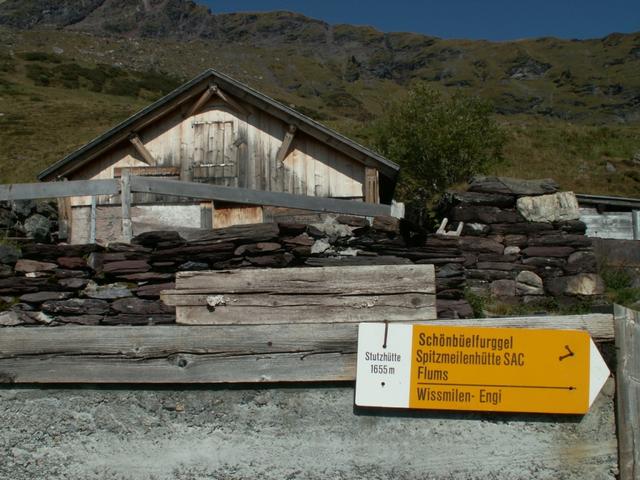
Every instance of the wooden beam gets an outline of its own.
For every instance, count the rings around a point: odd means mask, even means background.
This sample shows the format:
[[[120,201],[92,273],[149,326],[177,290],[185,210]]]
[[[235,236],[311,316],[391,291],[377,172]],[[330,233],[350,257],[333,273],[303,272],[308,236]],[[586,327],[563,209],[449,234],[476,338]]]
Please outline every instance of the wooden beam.
[[[297,129],[296,125],[289,125],[289,128],[277,153],[276,160],[276,164],[280,164],[283,163],[291,148]]]
[[[379,172],[377,169],[369,167],[365,167],[365,181],[363,186],[364,192],[364,201],[370,203],[376,204],[380,202],[379,189]]]
[[[171,294],[186,293],[190,294],[205,293],[214,291],[219,294],[256,294],[261,293],[283,295],[309,294],[316,295],[321,294],[346,296],[355,295],[407,294],[412,293],[431,294],[435,293],[435,274],[433,265],[411,265],[341,267],[316,267],[277,269],[208,271],[178,272],[176,279],[176,290],[171,290]]]
[[[196,101],[183,116],[183,118],[188,118],[194,115],[199,112],[206,103],[212,98],[215,93],[212,87],[208,87]]]
[[[158,167],[151,166],[147,167],[118,167],[114,168],[114,178],[120,178],[124,170],[128,171],[130,175],[146,176],[173,177],[179,177],[180,173],[179,167]]]
[[[222,100],[237,111],[246,115],[249,114],[248,110],[237,102],[223,91],[216,85],[213,85],[211,88],[216,95]]]
[[[122,236],[124,242],[130,242],[133,235],[132,232],[131,209],[132,194],[131,189],[131,178],[128,172],[124,171],[121,178],[121,194],[122,216]]]
[[[144,162],[151,166],[156,166],[156,160],[143,143],[137,134],[132,134],[129,138],[130,143],[133,145],[135,149],[142,158]]]
[[[356,201],[297,195],[286,193],[271,192],[231,187],[225,187],[199,183],[146,177],[131,177],[132,191],[195,198],[216,200],[249,205],[267,205],[294,208],[319,212],[328,212],[367,216],[389,216],[391,211],[390,206],[382,204],[372,204]]]
[[[87,326],[4,328],[0,337],[0,383],[226,383],[316,381],[354,381],[358,323],[326,323],[319,324],[244,325],[218,326],[147,326],[131,327]],[[611,315],[594,314],[570,316],[428,321],[434,325],[455,325],[563,329],[587,329],[596,341],[613,340],[613,321]]]
[[[615,318],[615,329],[617,365],[616,375],[619,470],[619,480],[637,480],[640,476],[640,329],[640,313],[615,304],[614,308]]]
[[[102,195],[114,195],[119,193],[119,181],[111,179],[104,180],[87,180],[56,182],[13,184],[0,185],[0,200],[5,201],[11,200],[44,199],[81,196]]]

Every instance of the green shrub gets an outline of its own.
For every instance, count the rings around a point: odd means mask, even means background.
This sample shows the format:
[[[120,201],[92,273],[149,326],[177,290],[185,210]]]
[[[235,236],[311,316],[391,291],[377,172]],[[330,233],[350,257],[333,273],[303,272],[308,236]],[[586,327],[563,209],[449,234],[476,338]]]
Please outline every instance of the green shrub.
[[[52,71],[38,64],[27,64],[26,67],[26,77],[33,81],[35,85],[40,86],[49,86],[53,77]]]
[[[34,62],[44,62],[55,63],[57,64],[62,62],[61,58],[56,55],[44,52],[23,52],[16,55],[21,58],[27,61]]]

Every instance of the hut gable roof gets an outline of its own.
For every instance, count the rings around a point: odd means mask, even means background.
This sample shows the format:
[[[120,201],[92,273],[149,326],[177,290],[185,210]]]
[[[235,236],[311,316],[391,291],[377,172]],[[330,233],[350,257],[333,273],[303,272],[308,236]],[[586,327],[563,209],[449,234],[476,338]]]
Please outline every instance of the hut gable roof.
[[[127,139],[133,134],[177,108],[194,101],[208,88],[214,83],[224,92],[258,109],[263,110],[337,150],[365,165],[378,169],[380,173],[395,183],[399,169],[398,165],[373,151],[285,105],[213,69],[208,69],[201,74],[132,116],[118,125],[39,173],[38,179],[46,181],[65,176],[94,159],[101,153]]]

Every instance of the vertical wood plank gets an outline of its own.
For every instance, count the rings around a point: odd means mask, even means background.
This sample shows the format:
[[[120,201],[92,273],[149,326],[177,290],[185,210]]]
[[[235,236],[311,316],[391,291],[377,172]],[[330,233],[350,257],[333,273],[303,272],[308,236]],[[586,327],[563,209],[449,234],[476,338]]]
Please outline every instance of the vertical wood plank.
[[[619,459],[619,480],[637,480],[640,476],[640,411],[639,407],[640,403],[640,313],[618,305],[614,305],[614,314],[615,341],[617,352],[616,386],[617,390],[618,449]]]
[[[635,240],[639,240],[640,238],[640,211],[636,210],[635,209],[632,213],[633,236],[634,241]]]
[[[379,173],[377,169],[368,167],[365,167],[364,199],[365,202],[370,203],[380,203],[379,194]]]
[[[213,226],[213,202],[204,202],[200,204],[201,212],[201,218],[200,227],[203,229],[211,229]]]
[[[90,225],[89,243],[92,244],[96,243],[96,214],[97,206],[96,197],[95,195],[91,197]]]
[[[58,238],[63,241],[71,238],[70,229],[71,222],[70,221],[70,203],[68,198],[57,198],[58,216],[58,225],[59,223],[58,232]]]
[[[121,179],[121,193],[122,215],[122,231],[123,241],[127,243],[131,241],[132,235],[131,208],[131,190],[130,175],[128,171],[124,169]]]

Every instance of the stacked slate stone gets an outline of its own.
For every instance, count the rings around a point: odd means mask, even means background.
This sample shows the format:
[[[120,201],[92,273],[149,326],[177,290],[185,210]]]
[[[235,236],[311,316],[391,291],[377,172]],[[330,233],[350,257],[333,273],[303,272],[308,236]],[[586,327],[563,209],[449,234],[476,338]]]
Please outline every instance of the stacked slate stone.
[[[569,192],[558,193],[558,185],[551,180],[526,181],[495,177],[475,177],[466,192],[448,192],[441,206],[441,214],[452,222],[464,222],[462,236],[448,241],[459,246],[464,256],[464,270],[467,287],[474,293],[510,304],[537,304],[543,306],[555,302],[561,304],[573,304],[586,301],[600,301],[605,288],[598,272],[590,238],[585,236],[585,224],[579,220],[579,212],[575,195]]]
[[[0,316],[0,326],[35,325],[149,325],[175,322],[175,311],[159,301],[160,291],[173,289],[176,272],[182,271],[231,269],[405,264],[414,263],[435,263],[441,312],[446,313],[448,302],[461,298],[464,286],[463,257],[460,250],[435,238],[418,247],[408,247],[399,231],[399,221],[392,218],[375,218],[372,222],[358,217],[342,216],[315,224],[269,224],[247,225],[207,231],[199,230],[175,232],[169,231],[143,233],[133,239],[132,244],[86,245],[62,245],[26,244],[20,247],[5,244],[0,246],[0,296],[4,309]]]
[[[49,243],[56,238],[58,227],[58,223],[57,219],[58,213],[56,204],[48,201],[19,200],[21,201],[4,202],[0,202],[0,234],[2,238],[29,238],[39,242]]]

